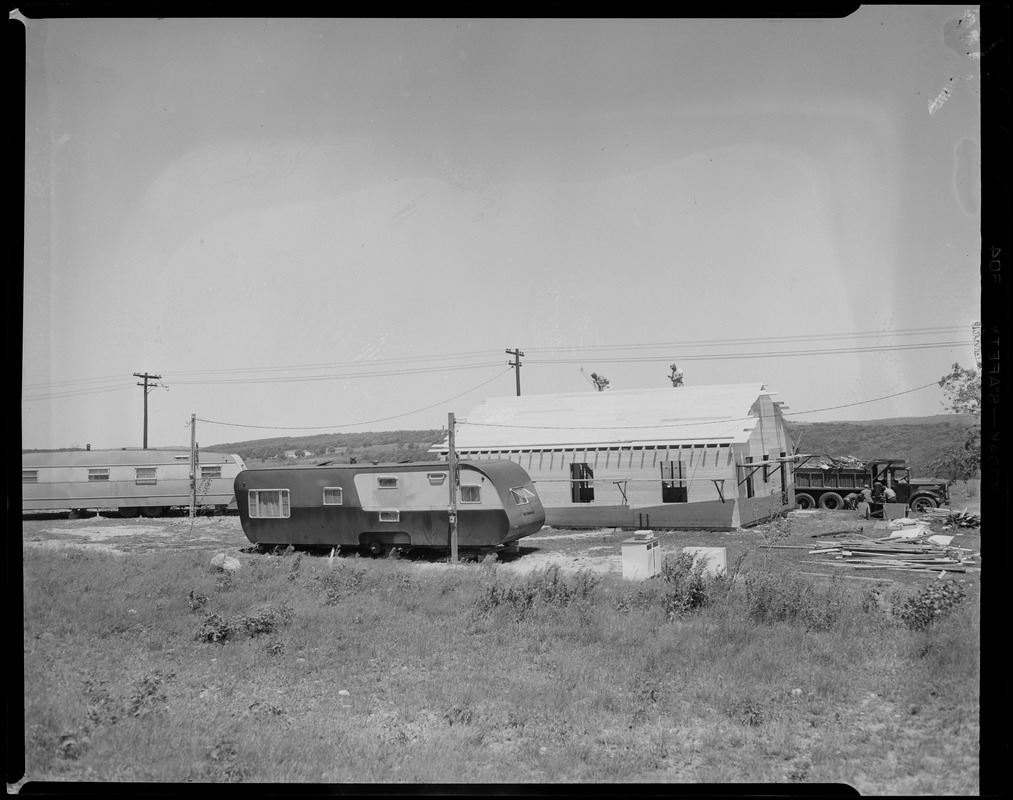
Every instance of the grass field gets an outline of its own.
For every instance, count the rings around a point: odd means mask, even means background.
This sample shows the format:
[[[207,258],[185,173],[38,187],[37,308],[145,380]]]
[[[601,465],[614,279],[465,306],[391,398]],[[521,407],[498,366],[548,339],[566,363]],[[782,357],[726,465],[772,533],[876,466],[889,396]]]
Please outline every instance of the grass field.
[[[915,572],[819,578],[819,568],[801,563],[814,536],[864,520],[820,513],[745,532],[663,534],[669,556],[664,576],[634,584],[609,571],[561,569],[557,563],[517,570],[530,555],[587,558],[591,547],[612,548],[629,533],[602,531],[597,542],[584,537],[530,537],[516,563],[475,562],[454,566],[434,561],[240,553],[241,569],[232,575],[208,571],[215,546],[194,535],[188,547],[152,547],[121,554],[100,548],[26,546],[44,537],[41,525],[24,523],[26,776],[31,781],[514,783],[550,782],[843,783],[865,794],[978,794],[979,576],[958,574],[943,581]],[[731,577],[713,580],[687,569],[674,555],[683,543],[727,546]],[[977,531],[961,534],[961,546],[979,548]],[[165,543],[182,520],[162,520]]]

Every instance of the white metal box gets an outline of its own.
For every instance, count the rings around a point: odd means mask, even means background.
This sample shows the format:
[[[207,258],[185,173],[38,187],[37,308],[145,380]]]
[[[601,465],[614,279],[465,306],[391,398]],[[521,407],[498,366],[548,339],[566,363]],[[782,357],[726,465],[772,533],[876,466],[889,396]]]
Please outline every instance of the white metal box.
[[[661,563],[660,548],[660,542],[657,536],[650,531],[636,531],[634,537],[621,541],[622,549],[623,578],[627,580],[642,580],[657,576],[660,572]]]
[[[703,572],[706,575],[714,577],[726,571],[726,548],[722,547],[704,547],[688,546],[682,548],[682,552],[694,555],[694,566],[702,560],[704,564]]]

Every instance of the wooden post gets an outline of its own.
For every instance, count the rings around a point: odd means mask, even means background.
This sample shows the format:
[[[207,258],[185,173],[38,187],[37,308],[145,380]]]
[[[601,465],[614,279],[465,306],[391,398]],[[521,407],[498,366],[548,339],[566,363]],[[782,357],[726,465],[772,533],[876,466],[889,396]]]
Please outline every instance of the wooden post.
[[[448,439],[449,505],[448,509],[450,533],[451,564],[458,564],[458,536],[457,513],[457,495],[458,473],[457,457],[455,449],[455,416],[452,411],[448,416],[449,435]]]
[[[191,414],[191,441],[190,464],[190,502],[189,515],[191,520],[195,518],[196,502],[196,486],[197,468],[196,451],[195,414]]]

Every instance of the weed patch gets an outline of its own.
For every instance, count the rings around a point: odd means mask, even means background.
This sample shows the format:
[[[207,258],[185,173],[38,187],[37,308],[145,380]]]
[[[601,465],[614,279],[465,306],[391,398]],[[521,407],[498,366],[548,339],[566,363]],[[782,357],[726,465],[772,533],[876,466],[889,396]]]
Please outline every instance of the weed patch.
[[[202,642],[222,643],[229,639],[235,632],[230,622],[215,612],[209,612],[199,627],[195,637],[197,641]]]
[[[524,580],[502,581],[497,573],[492,573],[492,581],[485,585],[475,607],[475,613],[479,616],[488,616],[497,606],[505,606],[513,612],[516,620],[520,620],[538,604],[565,608],[573,603],[591,600],[601,579],[586,571],[581,571],[569,577],[560,574],[559,566],[553,564],[531,573]]]
[[[913,596],[896,600],[893,605],[893,614],[897,617],[911,630],[922,631],[927,629],[962,603],[966,596],[966,591],[961,584],[948,580],[939,581],[937,580],[922,589]]]

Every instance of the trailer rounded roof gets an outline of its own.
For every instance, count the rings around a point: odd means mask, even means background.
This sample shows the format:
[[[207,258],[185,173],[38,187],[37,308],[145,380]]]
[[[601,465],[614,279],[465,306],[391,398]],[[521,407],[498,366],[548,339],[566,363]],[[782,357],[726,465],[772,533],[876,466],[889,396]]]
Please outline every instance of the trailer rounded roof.
[[[737,443],[746,441],[759,421],[757,402],[761,397],[775,394],[759,383],[641,390],[627,390],[489,398],[459,420],[455,435],[455,448],[460,451],[489,450],[535,447],[598,446],[650,443],[687,444]],[[445,452],[447,441],[433,448],[430,452]]]

